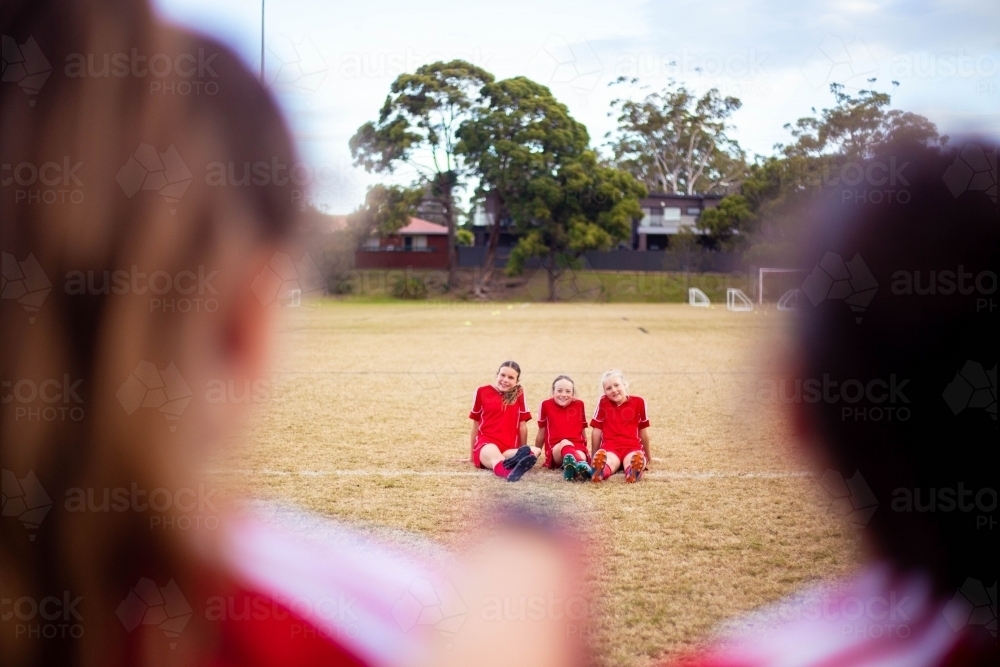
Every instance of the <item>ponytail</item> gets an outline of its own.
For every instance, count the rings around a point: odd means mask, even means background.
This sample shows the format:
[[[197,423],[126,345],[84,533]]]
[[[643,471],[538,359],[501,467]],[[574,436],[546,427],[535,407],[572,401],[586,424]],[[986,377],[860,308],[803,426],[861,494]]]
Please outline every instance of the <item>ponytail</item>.
[[[510,390],[502,394],[503,405],[506,407],[515,404],[519,398],[523,394],[523,390],[520,384],[518,384]]]
[[[516,403],[523,393],[521,385],[519,383],[510,390],[502,393],[503,406],[506,407]],[[520,366],[514,361],[505,361],[499,366],[497,373],[503,368],[508,367],[512,369],[517,373],[518,381],[520,377],[521,371]]]

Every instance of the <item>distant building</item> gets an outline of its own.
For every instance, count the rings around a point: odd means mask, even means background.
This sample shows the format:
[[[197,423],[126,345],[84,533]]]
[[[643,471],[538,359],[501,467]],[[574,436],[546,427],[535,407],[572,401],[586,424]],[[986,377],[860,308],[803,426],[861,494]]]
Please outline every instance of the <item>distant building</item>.
[[[355,266],[359,269],[406,268],[431,269],[448,269],[448,231],[446,226],[411,216],[408,224],[391,235],[369,237],[355,253]]]
[[[474,246],[487,246],[493,231],[493,225],[500,210],[499,201],[496,197],[487,196],[485,200],[477,205],[474,211],[472,229],[474,236]],[[508,216],[504,216],[500,221],[498,248],[510,248],[517,244],[518,237],[513,220]]]
[[[670,237],[678,233],[684,227],[695,229],[702,211],[717,206],[723,195],[680,195],[660,193],[653,193],[640,201],[644,216],[642,219],[633,223],[633,232],[629,248],[636,250],[666,250],[670,244]]]
[[[644,218],[633,222],[631,237],[620,242],[619,249],[645,251],[666,250],[670,245],[670,238],[686,227],[695,229],[702,211],[716,207],[723,195],[681,195],[654,193],[640,201]],[[474,212],[472,229],[475,237],[474,246],[486,246],[493,231],[492,224],[499,209],[495,202],[488,199],[485,203],[479,204]],[[511,219],[505,217],[500,224],[498,244],[499,249],[511,248],[517,243],[518,233]],[[505,255],[505,251],[501,249],[500,254]]]

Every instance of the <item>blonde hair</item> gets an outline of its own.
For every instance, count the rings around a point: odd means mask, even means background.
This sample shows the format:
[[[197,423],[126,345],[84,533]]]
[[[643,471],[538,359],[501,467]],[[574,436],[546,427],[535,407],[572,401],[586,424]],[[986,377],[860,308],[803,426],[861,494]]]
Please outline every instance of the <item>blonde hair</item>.
[[[604,383],[611,378],[618,378],[624,386],[626,397],[629,395],[629,384],[621,370],[613,369],[606,371],[602,376],[599,385],[600,396],[604,396],[605,390]]]

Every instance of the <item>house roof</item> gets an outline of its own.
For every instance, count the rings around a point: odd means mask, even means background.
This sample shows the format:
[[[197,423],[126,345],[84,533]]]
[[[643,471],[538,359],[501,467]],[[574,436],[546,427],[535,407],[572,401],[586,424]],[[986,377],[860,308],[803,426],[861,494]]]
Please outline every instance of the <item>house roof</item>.
[[[411,217],[408,224],[396,232],[398,235],[447,235],[448,229],[446,226],[427,221],[419,218]]]

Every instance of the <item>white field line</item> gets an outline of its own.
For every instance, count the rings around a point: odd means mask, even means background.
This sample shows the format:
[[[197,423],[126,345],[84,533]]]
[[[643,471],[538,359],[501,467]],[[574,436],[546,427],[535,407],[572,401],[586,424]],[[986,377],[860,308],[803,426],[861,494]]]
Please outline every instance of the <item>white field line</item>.
[[[472,471],[395,470],[380,468],[373,469],[350,469],[319,471],[309,470],[288,471],[263,469],[258,470],[246,469],[219,469],[206,471],[208,474],[219,475],[257,475],[283,477],[297,476],[308,477],[401,477],[405,476],[426,477],[466,477],[485,476],[486,470]],[[695,471],[659,472],[654,470],[647,473],[646,478],[659,479],[702,479],[725,478],[766,479],[802,478],[815,476],[812,472],[802,471],[772,472],[741,472]]]

